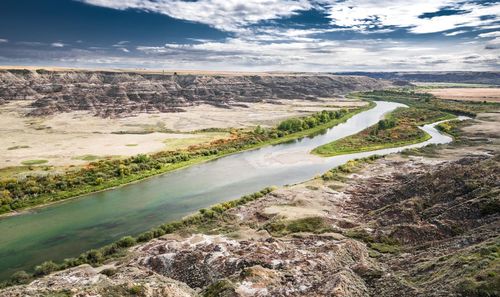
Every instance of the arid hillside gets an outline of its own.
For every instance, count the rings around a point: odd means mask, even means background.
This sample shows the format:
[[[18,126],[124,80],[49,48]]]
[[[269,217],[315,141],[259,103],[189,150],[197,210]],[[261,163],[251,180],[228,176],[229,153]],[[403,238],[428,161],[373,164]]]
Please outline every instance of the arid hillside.
[[[118,117],[145,112],[171,112],[182,111],[184,107],[205,103],[220,107],[240,106],[246,102],[261,102],[267,100],[290,99],[306,99],[311,100],[330,97],[349,92],[384,88],[390,84],[386,81],[358,76],[268,74],[264,75],[226,74],[156,74],[125,72],[87,71],[57,71],[13,69],[9,70],[0,70],[0,104],[15,100],[32,100],[33,109],[29,115],[44,115],[79,110],[88,110],[101,117]]]

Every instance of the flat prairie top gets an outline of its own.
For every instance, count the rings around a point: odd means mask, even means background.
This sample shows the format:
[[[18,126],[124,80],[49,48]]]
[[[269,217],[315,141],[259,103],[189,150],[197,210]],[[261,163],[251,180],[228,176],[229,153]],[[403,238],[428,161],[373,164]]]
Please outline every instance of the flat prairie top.
[[[440,88],[438,89],[426,90],[426,92],[430,93],[441,99],[463,100],[466,101],[481,101],[496,102],[500,102],[500,88]]]

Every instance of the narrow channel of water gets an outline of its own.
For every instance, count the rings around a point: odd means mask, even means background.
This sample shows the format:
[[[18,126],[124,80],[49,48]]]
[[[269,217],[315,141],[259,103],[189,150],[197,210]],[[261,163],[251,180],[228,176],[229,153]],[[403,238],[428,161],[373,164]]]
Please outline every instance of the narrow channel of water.
[[[432,125],[427,125],[422,128],[433,137],[426,142],[397,148],[325,158],[321,158],[310,154],[311,150],[318,146],[358,132],[374,124],[387,113],[404,105],[390,102],[377,102],[377,107],[356,115],[344,123],[332,128],[317,136],[236,154],[162,175],[134,184],[37,209],[32,212],[0,220],[0,279],[8,277],[16,270],[29,270],[35,265],[47,260],[60,260],[78,255],[82,252],[114,241],[126,235],[134,235],[166,222],[176,220],[199,209],[257,191],[267,186],[281,186],[307,180],[349,160],[376,154],[387,154],[401,151],[406,148],[424,146],[431,143],[446,143],[452,140],[449,136],[440,134]]]

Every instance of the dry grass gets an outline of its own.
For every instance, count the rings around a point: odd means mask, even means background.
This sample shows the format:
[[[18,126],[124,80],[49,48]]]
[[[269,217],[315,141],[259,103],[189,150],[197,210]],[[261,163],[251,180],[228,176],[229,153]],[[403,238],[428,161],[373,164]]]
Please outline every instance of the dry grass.
[[[101,159],[107,156],[130,156],[142,153],[150,153],[162,150],[172,150],[185,148],[191,145],[212,141],[228,134],[209,132],[191,133],[187,132],[209,128],[252,128],[257,125],[272,126],[285,118],[307,114],[321,110],[364,105],[366,102],[332,99],[326,99],[321,101],[289,100],[281,100],[281,104],[261,103],[248,103],[248,108],[238,107],[228,109],[205,105],[194,106],[186,108],[186,112],[176,113],[140,114],[134,117],[107,119],[93,116],[87,112],[73,112],[44,117],[27,117],[23,115],[29,110],[29,101],[16,101],[0,106],[0,133],[3,137],[0,143],[0,167],[20,166],[22,161],[37,159],[48,160],[47,165],[61,166],[72,165],[82,165],[89,161],[81,157],[91,155]]]
[[[485,101],[490,102],[500,102],[500,88],[442,88],[438,89],[425,90],[430,93],[441,99],[447,99],[469,101],[477,101],[481,102]]]

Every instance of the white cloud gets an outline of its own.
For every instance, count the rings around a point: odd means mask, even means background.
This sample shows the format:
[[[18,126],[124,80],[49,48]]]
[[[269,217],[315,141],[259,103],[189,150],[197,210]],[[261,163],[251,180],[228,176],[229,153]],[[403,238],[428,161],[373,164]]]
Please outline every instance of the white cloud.
[[[500,37],[495,32],[481,33],[477,39],[469,38],[460,43],[451,38],[441,38],[442,40],[382,39],[369,39],[371,33],[386,33],[398,28],[403,28],[414,34],[441,32],[447,37],[475,31],[493,30],[498,27],[498,19],[500,3],[487,5],[449,0],[420,1],[416,0],[203,0],[192,1],[170,0],[79,0],[88,4],[122,10],[133,9],[163,14],[179,19],[201,23],[232,33],[230,38],[222,40],[192,39],[183,44],[171,43],[160,46],[138,46],[129,54],[132,44],[127,40],[120,41],[106,47],[91,47],[85,55],[62,43],[53,43],[52,47],[65,47],[68,56],[64,56],[65,62],[89,63],[102,65],[181,69],[264,70],[319,71],[360,70],[436,70],[436,64],[441,69],[453,70],[470,69],[472,64],[476,70],[499,68],[499,58],[495,50],[500,47]],[[275,25],[274,20],[289,17],[313,8],[323,10],[331,20],[331,24],[313,28],[306,26],[282,27]],[[364,39],[342,40],[331,40],[326,33],[353,31],[365,34]],[[445,8],[463,10],[462,14],[437,16],[422,19],[421,15],[437,12]],[[61,50],[54,50],[60,57],[66,54]],[[470,59],[471,53],[476,54],[478,58]]]
[[[65,46],[65,44],[59,42],[55,42],[51,44],[52,47],[61,48]]]
[[[44,65],[69,65],[81,67],[115,67],[130,68],[224,70],[245,71],[303,71],[320,72],[361,70],[359,71],[424,70],[495,70],[500,68],[500,59],[497,51],[491,50],[499,45],[500,39],[489,45],[489,49],[485,47],[485,43],[477,39],[475,43],[450,43],[448,39],[438,41],[375,39],[347,40],[338,41],[317,39],[310,40],[292,40],[288,42],[264,42],[254,39],[237,37],[219,41],[202,41],[196,44],[167,44],[163,46],[139,46],[133,54],[122,54],[122,48],[108,48],[85,50],[70,47],[65,51],[57,51],[49,55],[43,54]],[[20,61],[40,61],[40,48],[30,48],[23,51]],[[0,63],[13,63],[13,58],[3,62],[0,56]]]
[[[479,37],[485,38],[500,37],[500,31],[493,31],[495,32],[482,33],[477,36]]]
[[[476,52],[480,58],[474,59],[473,63],[475,69],[495,69],[500,63],[498,56],[484,48],[484,44],[455,44],[415,41],[399,41],[388,39],[382,39],[344,40],[340,41],[316,39],[309,40],[293,39],[287,42],[277,41],[263,41],[256,39],[235,37],[222,41],[208,41],[195,44],[167,44],[158,47],[142,46],[137,47],[138,52],[143,52],[150,60],[161,59],[162,63],[170,63],[169,67],[189,68],[185,65],[197,65],[196,68],[203,67],[207,69],[224,67],[236,70],[266,70],[317,71],[362,70],[435,70],[438,64],[440,69],[455,70],[471,70],[471,60],[465,58]]]
[[[490,50],[499,50],[500,48],[500,31],[492,31],[494,32],[483,33],[479,34],[478,37],[483,38],[493,38],[487,42],[486,41],[485,48],[485,49]]]
[[[129,9],[136,9],[168,15],[174,18],[206,24],[218,29],[226,31],[237,32],[242,31],[245,26],[257,23],[264,20],[269,20],[292,16],[299,11],[312,9],[313,5],[309,0],[248,0],[244,1],[232,0],[204,0],[192,1],[170,0],[80,0],[88,4],[122,10]]]
[[[232,0],[202,0],[194,1],[172,0],[79,0],[88,4],[122,10],[129,9],[135,9],[164,14],[178,19],[202,23],[224,31],[243,33],[249,30],[248,26],[264,20],[272,20],[289,17],[303,11],[315,8],[327,12],[333,24],[365,33],[381,33],[390,32],[391,28],[408,28],[410,32],[417,34],[441,32],[463,27],[490,26],[500,19],[500,3],[482,4],[452,0],[417,1],[413,0],[347,0],[343,1],[333,0],[248,0],[244,1]],[[459,10],[461,14],[444,15],[425,18],[420,18],[423,14],[437,12],[444,8]],[[488,15],[490,18],[481,18]]]
[[[493,39],[486,43],[485,48],[485,49],[490,50],[499,50],[500,48],[500,37],[497,37]]]
[[[410,32],[418,34],[440,32],[450,30],[461,27],[476,27],[491,24],[499,19],[500,11],[500,3],[488,5],[483,5],[472,3],[463,3],[459,4],[454,0],[440,0],[426,1],[404,0],[346,0],[348,1],[334,2],[328,5],[328,12],[333,24],[341,26],[353,28],[360,31],[365,31],[374,28],[385,27],[408,28]],[[446,7],[465,11],[459,14],[435,16],[430,18],[421,18],[422,14],[436,12]],[[498,17],[487,19],[481,19],[482,16],[496,16]]]
[[[0,39],[0,43],[7,43],[8,41],[8,39]]]
[[[464,30],[458,30],[460,31],[456,31],[445,33],[443,33],[443,35],[448,36],[454,36],[462,34],[469,32]]]

